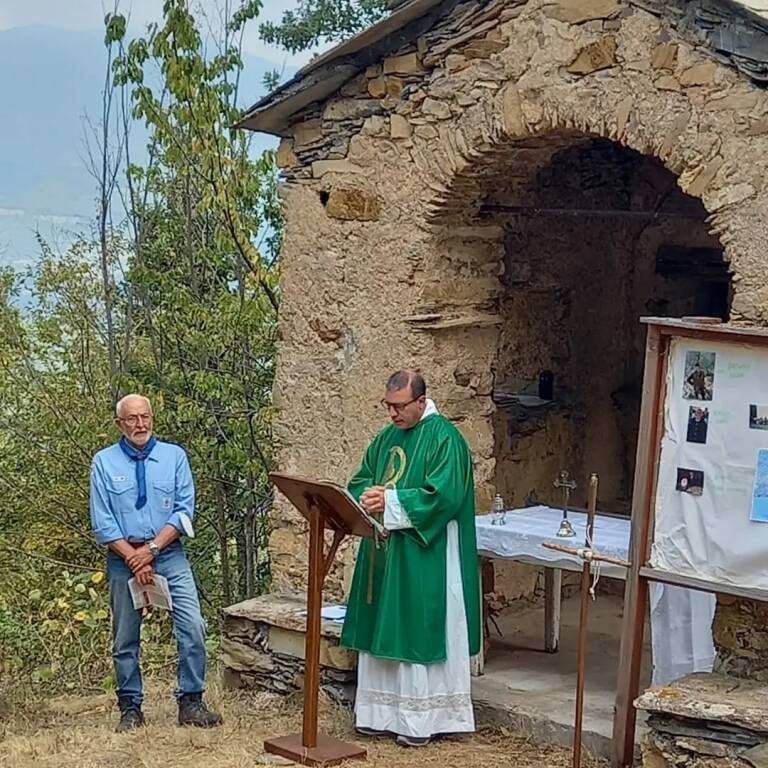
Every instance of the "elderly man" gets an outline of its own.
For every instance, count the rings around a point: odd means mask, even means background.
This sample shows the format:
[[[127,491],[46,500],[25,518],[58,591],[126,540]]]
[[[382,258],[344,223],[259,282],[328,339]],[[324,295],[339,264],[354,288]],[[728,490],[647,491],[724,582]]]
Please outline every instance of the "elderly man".
[[[116,425],[123,434],[119,442],[97,453],[92,463],[90,493],[91,522],[97,543],[108,546],[107,569],[109,579],[113,626],[113,656],[120,716],[117,732],[127,731],[144,724],[142,679],[139,662],[142,610],[134,608],[128,584],[133,576],[141,584],[151,584],[155,573],[167,580],[172,600],[172,615],[179,653],[177,698],[179,724],[206,727],[221,725],[223,718],[207,709],[202,700],[206,667],[205,630],[193,574],[180,542],[182,534],[192,535],[195,492],[190,467],[184,449],[153,437],[153,415],[149,399],[132,393],[116,404]]]
[[[378,434],[365,453],[361,466],[348,488],[368,512],[381,520],[388,533],[385,542],[362,542],[355,569],[341,644],[359,651],[356,717],[358,732],[369,735],[394,734],[400,746],[424,746],[437,734],[474,731],[474,721],[470,690],[470,656],[480,650],[480,615],[472,461],[468,447],[460,432],[427,400],[425,380],[416,371],[402,370],[390,376],[382,403],[392,423]]]

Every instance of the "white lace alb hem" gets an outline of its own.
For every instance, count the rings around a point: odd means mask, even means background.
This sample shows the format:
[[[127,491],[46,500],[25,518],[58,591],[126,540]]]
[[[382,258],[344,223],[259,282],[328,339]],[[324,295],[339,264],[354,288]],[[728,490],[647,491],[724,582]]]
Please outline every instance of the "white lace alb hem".
[[[362,705],[380,705],[405,709],[417,712],[424,712],[438,710],[459,710],[472,705],[470,693],[439,694],[424,698],[401,696],[390,692],[367,690],[359,690],[357,694],[357,701]]]

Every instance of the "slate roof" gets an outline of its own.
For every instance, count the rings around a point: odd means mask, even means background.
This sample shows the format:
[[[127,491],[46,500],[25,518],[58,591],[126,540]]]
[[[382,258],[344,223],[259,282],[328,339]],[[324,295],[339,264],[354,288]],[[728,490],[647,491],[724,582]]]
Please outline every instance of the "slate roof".
[[[390,0],[391,13],[379,22],[312,60],[292,78],[245,111],[237,126],[281,136],[288,135],[292,117],[311,104],[326,100],[346,82],[368,67],[415,40],[455,7],[460,0]],[[692,43],[707,48],[714,57],[737,69],[752,80],[762,85],[768,85],[768,0],[623,0],[666,19],[686,39]]]

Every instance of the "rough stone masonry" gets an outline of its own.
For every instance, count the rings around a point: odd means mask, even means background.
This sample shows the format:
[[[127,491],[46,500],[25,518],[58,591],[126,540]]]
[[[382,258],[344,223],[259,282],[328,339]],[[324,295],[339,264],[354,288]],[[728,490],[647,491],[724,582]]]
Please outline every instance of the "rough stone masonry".
[[[499,463],[493,395],[506,328],[503,305],[508,233],[503,222],[482,211],[489,194],[504,188],[506,203],[522,203],[531,185],[558,153],[598,138],[653,159],[676,179],[676,191],[701,201],[706,232],[693,231],[687,244],[710,248],[716,239],[731,279],[730,319],[762,325],[768,318],[765,244],[767,239],[768,97],[757,81],[766,74],[758,56],[766,36],[751,17],[722,2],[618,2],[614,0],[415,0],[398,6],[386,35],[365,37],[299,77],[252,114],[252,125],[284,136],[277,155],[284,174],[286,229],[282,260],[280,342],[275,398],[278,463],[282,471],[338,480],[348,477],[366,444],[384,421],[378,404],[385,375],[404,364],[423,368],[440,408],[465,433],[474,453],[479,510],[486,509],[497,484]],[[306,573],[306,526],[285,503],[277,503],[270,546],[276,590],[301,586]],[[351,572],[354,545],[349,541],[329,582],[330,593],[340,597]],[[738,647],[745,634],[733,629],[727,653],[748,661],[729,665],[747,671],[751,651]],[[553,451],[573,440],[572,431],[547,435]],[[518,341],[519,355],[532,357],[536,338]],[[730,620],[751,614],[729,608]]]

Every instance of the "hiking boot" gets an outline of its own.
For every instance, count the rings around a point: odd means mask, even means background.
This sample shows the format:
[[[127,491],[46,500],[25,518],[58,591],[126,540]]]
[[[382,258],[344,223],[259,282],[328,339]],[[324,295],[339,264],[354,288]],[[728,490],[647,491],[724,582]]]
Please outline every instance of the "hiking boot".
[[[401,735],[398,735],[396,741],[397,744],[402,747],[425,747],[431,743],[431,737],[417,737]]]
[[[116,728],[116,732],[119,733],[130,731],[145,725],[145,720],[140,705],[127,698],[119,698],[118,703],[120,710],[120,720]]]
[[[202,694],[198,693],[194,694],[186,694],[181,697],[178,702],[179,710],[178,721],[180,726],[192,726],[206,728],[220,726],[223,722],[223,718],[217,713],[210,711],[202,701]]]

